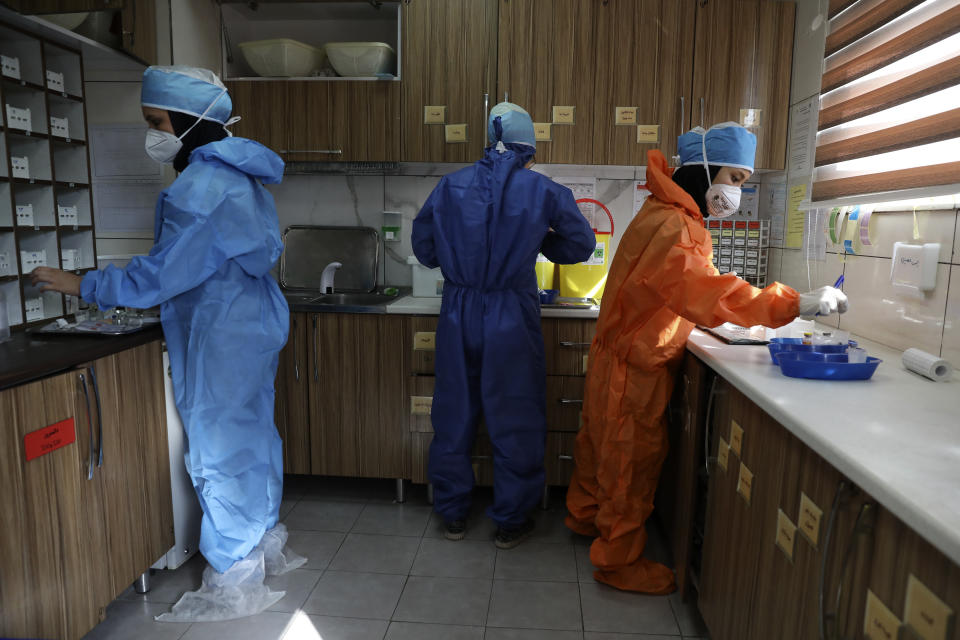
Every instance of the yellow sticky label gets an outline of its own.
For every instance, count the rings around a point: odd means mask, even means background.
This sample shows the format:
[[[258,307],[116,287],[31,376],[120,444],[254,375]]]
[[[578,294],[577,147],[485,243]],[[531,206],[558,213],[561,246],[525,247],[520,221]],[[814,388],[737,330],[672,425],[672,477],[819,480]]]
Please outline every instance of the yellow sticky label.
[[[798,526],[801,533],[815,549],[818,545],[819,538],[821,527],[822,511],[813,501],[809,496],[802,492],[801,497]]]
[[[731,420],[730,435],[730,448],[739,458],[742,454],[742,444],[744,432],[742,428],[735,420]]]
[[[722,230],[722,237],[733,237],[734,233],[734,229],[726,229]]]
[[[451,124],[445,125],[445,138],[447,143],[464,143],[468,141],[467,136],[467,123],[462,123],[460,124]]]
[[[741,461],[740,468],[740,472],[738,480],[737,492],[745,501],[749,505],[751,501],[752,489],[754,478],[753,474]]]
[[[726,440],[721,437],[720,436],[718,444],[718,452],[717,457],[718,461],[718,465],[723,471],[727,471],[729,458],[730,447]]]
[[[747,235],[747,230],[735,230],[735,234],[734,232],[735,237],[746,237]]]
[[[571,125],[575,124],[575,106],[553,106],[553,124],[558,124]]]
[[[417,396],[411,396],[411,415],[420,415],[427,416],[431,415],[433,397]]]
[[[740,124],[744,127],[748,128],[761,126],[761,121],[762,109],[740,109]]]
[[[444,124],[446,121],[446,106],[424,106],[424,124]]]
[[[925,640],[945,640],[952,635],[952,628],[954,613],[952,609],[948,606],[915,576],[911,574],[908,580],[906,599],[904,623]]]
[[[435,332],[416,332],[414,335],[414,350],[423,351],[435,351]]]
[[[797,527],[782,509],[778,509],[777,525],[776,544],[792,563],[795,544]]]
[[[637,125],[638,107],[615,107],[615,124],[619,126],[622,125]]]
[[[870,640],[898,640],[902,623],[896,616],[872,591],[868,589],[867,596],[863,630],[864,636]]]
[[[534,123],[535,141],[552,141],[552,123]]]
[[[761,232],[757,230],[752,230],[748,232],[748,237],[753,238],[759,238],[761,234]]]
[[[637,143],[657,144],[660,140],[660,125],[637,125]]]

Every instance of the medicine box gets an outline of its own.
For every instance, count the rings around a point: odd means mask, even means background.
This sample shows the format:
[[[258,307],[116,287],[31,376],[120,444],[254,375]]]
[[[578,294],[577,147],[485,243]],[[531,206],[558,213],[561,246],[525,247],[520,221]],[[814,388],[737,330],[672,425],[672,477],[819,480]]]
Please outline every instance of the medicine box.
[[[69,122],[66,118],[62,118],[51,116],[50,121],[51,135],[69,139],[70,138],[69,131]]]
[[[62,269],[68,271],[76,270],[81,268],[81,253],[80,249],[61,249],[62,265]]]
[[[38,251],[21,251],[21,266],[24,274],[28,274],[38,267],[47,266],[47,257],[46,250],[40,250]]]
[[[43,319],[44,315],[44,306],[42,297],[28,298],[25,301],[26,321],[29,322]]]
[[[18,226],[29,226],[31,227],[35,226],[35,222],[33,206],[32,204],[16,205],[16,221]]]
[[[8,128],[19,129],[27,131],[32,131],[32,114],[29,108],[24,109],[8,104],[6,105],[7,121]]]
[[[70,206],[58,205],[58,216],[59,224],[63,226],[74,225],[78,225],[78,208],[75,206]]]
[[[0,253],[0,276],[13,275],[13,265],[11,264],[10,255],[8,252],[4,251]]]
[[[64,74],[50,70],[46,70],[47,86],[51,90],[63,93],[65,89],[64,86]]]
[[[14,178],[30,179],[29,161],[29,158],[25,156],[21,157],[15,156],[11,156],[12,174]]]
[[[19,58],[0,55],[0,67],[2,67],[2,75],[8,77],[17,79],[21,79],[20,66]]]

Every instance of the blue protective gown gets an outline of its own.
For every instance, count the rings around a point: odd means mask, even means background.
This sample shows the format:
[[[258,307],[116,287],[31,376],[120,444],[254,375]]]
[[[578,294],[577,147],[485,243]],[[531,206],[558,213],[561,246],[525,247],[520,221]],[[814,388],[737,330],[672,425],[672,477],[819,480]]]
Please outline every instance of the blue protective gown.
[[[187,167],[158,200],[155,222],[155,244],[148,256],[133,258],[124,270],[112,266],[86,274],[82,283],[82,298],[103,308],[119,306],[146,308],[161,304],[161,319],[170,359],[176,403],[187,435],[188,450],[184,458],[203,510],[200,550],[211,565],[221,573],[245,556],[277,522],[282,490],[282,448],[274,422],[274,385],[279,352],[287,340],[289,309],[270,271],[283,251],[274,200],[260,182],[280,183],[284,164],[276,154],[251,139],[229,138],[194,149]]]
[[[487,514],[505,529],[520,527],[544,489],[545,403],[545,367],[535,263],[539,251],[556,263],[577,263],[589,258],[595,247],[595,235],[576,205],[570,190],[535,172],[523,168],[532,155],[532,148],[511,144],[503,154],[491,147],[477,164],[444,177],[431,194],[413,224],[413,249],[418,260],[427,267],[441,267],[445,282],[436,340],[436,383],[431,415],[435,434],[429,456],[429,477],[434,487],[435,510],[448,522],[467,518],[474,481],[471,457],[478,422],[482,413],[493,445],[495,502]]]

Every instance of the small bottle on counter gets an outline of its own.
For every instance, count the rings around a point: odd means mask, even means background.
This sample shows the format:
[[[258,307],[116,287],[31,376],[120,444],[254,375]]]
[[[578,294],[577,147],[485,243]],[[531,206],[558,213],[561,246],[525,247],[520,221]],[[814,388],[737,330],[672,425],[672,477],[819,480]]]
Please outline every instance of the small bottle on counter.
[[[813,335],[814,335],[812,331],[804,331],[802,334],[802,345],[813,345]]]

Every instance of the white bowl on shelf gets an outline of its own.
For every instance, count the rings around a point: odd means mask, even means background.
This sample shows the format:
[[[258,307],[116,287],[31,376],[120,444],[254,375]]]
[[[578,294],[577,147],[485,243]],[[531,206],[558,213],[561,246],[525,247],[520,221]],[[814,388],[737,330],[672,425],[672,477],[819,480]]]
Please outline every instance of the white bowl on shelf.
[[[338,42],[326,44],[325,49],[330,63],[339,75],[346,77],[371,77],[384,73],[392,73],[394,68],[396,55],[394,49],[388,44],[377,42]]]
[[[326,54],[323,49],[288,38],[280,38],[239,43],[238,45],[244,57],[255,73],[262,77],[306,77],[323,66]]]
[[[56,25],[68,30],[73,30],[80,26],[86,19],[90,12],[79,12],[77,13],[47,14],[39,16],[43,19]]]

